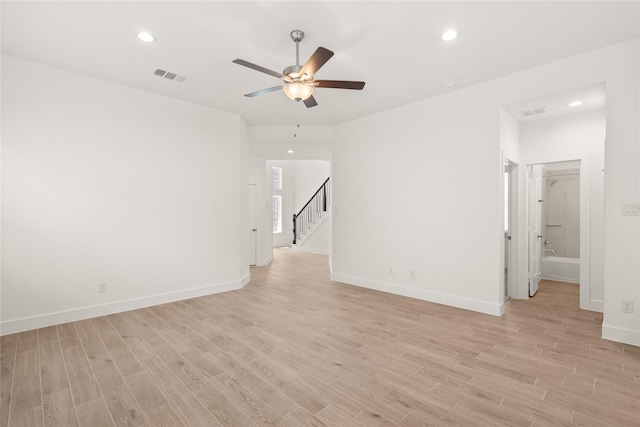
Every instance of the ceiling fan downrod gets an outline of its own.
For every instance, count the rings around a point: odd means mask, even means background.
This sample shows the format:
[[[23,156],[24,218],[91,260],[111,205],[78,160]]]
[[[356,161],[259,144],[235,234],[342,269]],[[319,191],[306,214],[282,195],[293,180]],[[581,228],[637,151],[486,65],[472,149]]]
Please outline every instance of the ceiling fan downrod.
[[[299,61],[299,43],[303,40],[304,36],[304,32],[300,30],[294,30],[292,31],[291,31],[290,35],[292,39],[296,44],[296,66],[300,66]]]
[[[286,67],[283,71],[283,75],[298,78],[297,74],[302,68],[299,62],[299,43],[303,40],[304,36],[304,32],[300,30],[293,30],[290,34],[291,38],[296,44],[296,64]],[[293,74],[295,76],[290,76]]]

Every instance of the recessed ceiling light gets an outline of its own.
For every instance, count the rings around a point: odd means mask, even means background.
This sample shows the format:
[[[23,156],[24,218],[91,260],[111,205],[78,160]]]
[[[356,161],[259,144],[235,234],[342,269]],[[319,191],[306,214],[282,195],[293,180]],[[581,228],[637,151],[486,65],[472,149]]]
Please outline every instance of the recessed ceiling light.
[[[449,81],[445,82],[444,85],[443,85],[445,89],[450,89],[454,87],[455,86],[455,82],[453,81]]]
[[[453,40],[457,38],[458,34],[455,30],[449,30],[442,34],[441,39],[444,41],[449,41]]]
[[[568,104],[569,107],[574,107],[579,106],[583,104],[583,101],[577,100],[575,101],[573,101]]]
[[[290,154],[294,153],[294,150],[289,150],[286,152]]]
[[[154,42],[156,41],[156,37],[150,33],[142,31],[137,33],[137,38],[142,41],[149,43]]]

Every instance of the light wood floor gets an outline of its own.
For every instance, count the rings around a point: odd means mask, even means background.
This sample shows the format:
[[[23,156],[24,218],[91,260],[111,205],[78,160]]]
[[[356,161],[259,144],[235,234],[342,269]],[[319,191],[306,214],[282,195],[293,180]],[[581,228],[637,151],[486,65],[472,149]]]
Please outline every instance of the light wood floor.
[[[505,316],[495,317],[330,282],[326,257],[280,250],[271,266],[252,269],[252,281],[242,290],[55,326],[2,337],[1,370],[2,400],[0,426],[222,426],[429,426],[640,426],[640,348],[600,339],[602,315],[578,309],[578,286],[556,282],[542,282],[538,296],[528,301],[509,301]]]

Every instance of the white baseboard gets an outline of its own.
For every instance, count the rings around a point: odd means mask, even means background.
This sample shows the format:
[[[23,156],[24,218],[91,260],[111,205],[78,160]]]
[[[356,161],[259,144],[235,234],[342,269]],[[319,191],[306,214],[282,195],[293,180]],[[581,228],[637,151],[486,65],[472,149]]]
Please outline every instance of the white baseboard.
[[[577,279],[573,277],[568,277],[557,275],[550,274],[546,273],[548,274],[542,274],[541,278],[547,280],[563,282],[576,284],[580,284],[579,279]]]
[[[640,330],[634,330],[622,328],[615,327],[604,324],[602,326],[602,338],[607,340],[619,342],[637,346],[640,346]]]
[[[310,253],[314,254],[325,255],[330,255],[330,251],[325,249],[308,248],[303,246],[301,247],[297,245],[292,245],[292,249],[296,252]]]
[[[269,256],[263,259],[257,261],[257,266],[264,266],[269,264],[273,261],[274,257],[273,252]]]
[[[50,313],[24,318],[0,322],[0,335],[6,335],[85,319],[133,310],[146,307],[229,291],[241,289],[249,282],[251,275],[247,272],[245,276],[238,281],[229,282],[161,294],[98,305]]]
[[[332,273],[331,280],[338,282],[394,294],[446,305],[478,312],[498,316],[504,315],[504,304],[494,304],[483,301],[475,300],[437,292],[430,291],[393,284],[375,281],[367,279],[340,274]]]
[[[604,301],[600,300],[591,300],[589,309],[590,311],[594,311],[602,313],[604,310]]]

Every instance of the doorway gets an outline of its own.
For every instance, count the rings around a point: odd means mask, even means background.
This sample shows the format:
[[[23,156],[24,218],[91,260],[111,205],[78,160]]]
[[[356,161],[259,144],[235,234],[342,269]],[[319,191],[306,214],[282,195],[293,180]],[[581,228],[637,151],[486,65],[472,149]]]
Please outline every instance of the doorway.
[[[562,255],[568,253],[566,243],[572,239],[578,246],[573,250],[579,254],[579,273],[580,307],[589,310],[602,311],[591,299],[591,187],[590,182],[591,172],[590,153],[585,153],[550,156],[525,162],[526,167],[521,176],[524,181],[523,187],[526,192],[526,231],[522,234],[526,237],[526,259],[522,259],[520,265],[526,265],[526,275],[522,271],[519,293],[524,296],[534,295],[540,279],[544,278],[540,265],[544,260],[558,262],[572,260],[553,259],[561,247],[563,249]],[[579,170],[575,177],[578,187],[573,204],[576,215],[576,223],[572,226],[567,222],[567,217],[562,217],[560,212],[551,211],[550,216],[548,208],[552,198],[563,200],[564,195],[556,194],[562,187],[559,182],[559,178],[545,176],[545,170],[564,169]],[[574,235],[564,234],[564,242],[561,232],[570,227],[577,228]],[[552,188],[554,193],[545,193]],[[557,172],[558,175],[567,175],[562,172]],[[549,218],[544,219],[546,213]],[[570,258],[564,256],[556,258]],[[567,235],[571,238],[566,240]]]
[[[529,193],[528,226],[528,256],[529,260],[528,277],[528,296],[531,297],[535,295],[538,290],[541,277],[540,261],[541,257],[541,241],[544,237],[542,233],[542,224],[541,217],[543,200],[541,193],[542,165],[528,165],[527,170],[527,182]]]
[[[503,296],[505,301],[511,298],[512,288],[515,278],[515,267],[516,263],[515,250],[515,225],[517,221],[516,209],[517,203],[517,164],[505,158],[504,163],[503,188],[504,224],[504,289]]]
[[[257,266],[257,194],[257,184],[249,184],[249,225],[250,229],[249,234],[249,266]]]

